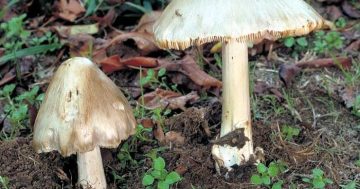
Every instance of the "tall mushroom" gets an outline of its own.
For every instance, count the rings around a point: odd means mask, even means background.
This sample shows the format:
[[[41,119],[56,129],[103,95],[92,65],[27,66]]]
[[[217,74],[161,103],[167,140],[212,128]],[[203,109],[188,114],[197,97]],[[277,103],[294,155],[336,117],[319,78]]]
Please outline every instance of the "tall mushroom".
[[[97,66],[88,59],[79,57],[70,59],[61,64],[53,78],[46,92],[45,98],[38,113],[35,123],[33,142],[34,149],[39,153],[57,150],[64,156],[68,156],[72,154],[77,154],[78,172],[79,183],[84,186],[90,186],[96,189],[106,189],[106,181],[99,147],[116,148],[122,140],[126,139],[135,132],[135,128],[136,122],[127,100],[118,88]]]
[[[258,42],[264,39],[275,40],[282,37],[304,35],[323,26],[325,21],[314,9],[302,0],[228,0],[224,1],[216,0],[172,0],[154,26],[154,35],[160,47],[174,49],[182,50],[192,45],[200,45],[204,43],[215,41],[220,41],[223,43],[222,54],[223,60],[222,75],[223,79],[222,120],[220,137],[230,136],[229,133],[235,133],[238,139],[232,139],[213,146],[212,153],[218,167],[226,167],[229,171],[234,164],[240,165],[248,161],[254,154],[251,125],[250,104],[249,84],[248,61],[248,44]]]

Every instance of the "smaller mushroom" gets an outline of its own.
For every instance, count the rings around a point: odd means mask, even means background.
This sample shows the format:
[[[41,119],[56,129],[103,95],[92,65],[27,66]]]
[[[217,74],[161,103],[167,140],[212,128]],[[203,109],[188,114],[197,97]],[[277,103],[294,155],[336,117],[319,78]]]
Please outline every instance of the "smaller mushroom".
[[[63,156],[68,156],[72,154],[77,154],[78,172],[79,183],[84,187],[89,186],[96,189],[106,189],[106,180],[103,168],[100,147],[111,148],[115,148],[119,145],[121,141],[126,139],[135,132],[136,121],[133,115],[132,110],[127,100],[122,93],[114,83],[93,63],[89,59],[77,57],[67,60],[59,67],[52,80],[46,92],[45,98],[41,106],[36,119],[34,129],[33,146],[37,153],[48,152],[55,150],[59,151]]]

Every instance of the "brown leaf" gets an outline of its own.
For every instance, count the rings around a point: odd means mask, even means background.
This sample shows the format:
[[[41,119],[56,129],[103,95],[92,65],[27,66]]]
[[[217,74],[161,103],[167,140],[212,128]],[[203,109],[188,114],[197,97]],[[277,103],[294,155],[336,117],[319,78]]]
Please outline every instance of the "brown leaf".
[[[164,68],[168,71],[179,72],[187,76],[197,85],[203,87],[207,89],[214,87],[219,89],[222,85],[221,81],[218,80],[207,74],[198,66],[193,58],[189,56],[185,56],[184,58],[174,63],[165,61],[161,61],[160,64],[160,68]]]
[[[286,87],[289,87],[291,83],[295,77],[301,70],[301,69],[312,68],[336,67],[340,67],[343,69],[347,70],[351,68],[352,64],[351,58],[343,57],[337,57],[336,60],[331,58],[327,58],[308,61],[301,62],[294,64],[282,64],[279,69],[279,76],[281,80],[282,81],[283,81]]]
[[[326,14],[328,15],[330,20],[333,21],[334,21],[343,16],[342,12],[338,6],[337,6],[331,5],[333,6],[327,6],[326,9]]]
[[[27,103],[29,108],[28,113],[30,127],[33,131],[34,127],[34,125],[38,110],[37,110],[36,106],[32,105],[31,103]]]
[[[360,39],[357,40],[353,42],[345,48],[345,51],[349,51],[358,52],[360,51]]]
[[[154,126],[153,120],[149,118],[144,118],[140,120],[141,125],[145,128],[153,128]]]
[[[77,18],[83,14],[86,10],[78,0],[57,0],[54,5],[56,10],[56,16],[65,20],[72,22],[74,22],[76,18]]]
[[[260,81],[256,81],[255,84],[254,88],[254,92],[258,95],[263,95],[269,92],[275,96],[279,102],[283,102],[282,101],[284,98],[280,91],[277,89],[268,85],[266,82]]]
[[[114,55],[109,57],[108,57],[101,61],[100,64],[102,68],[103,71],[108,74],[118,70],[121,70],[127,67],[121,63],[120,58],[118,55]]]
[[[97,15],[94,15],[90,18],[96,21],[98,23],[99,23],[100,28],[103,28],[111,26],[114,21],[116,17],[116,13],[114,8],[112,8],[114,7],[110,8],[106,15],[102,17],[98,17]]]
[[[351,58],[345,57],[338,57],[335,59],[331,58],[327,58],[314,60],[302,62],[297,63],[296,66],[297,66],[304,69],[305,68],[316,68],[333,67],[339,67],[339,66],[344,69],[348,69],[347,70],[351,68],[352,64]]]
[[[168,144],[172,143],[173,144],[179,146],[184,144],[185,142],[185,137],[181,135],[181,133],[174,131],[170,131],[165,134],[165,142]]]
[[[139,68],[137,67],[149,68],[153,68],[158,66],[158,64],[157,59],[148,57],[134,57],[122,60],[118,55],[114,55],[112,56],[107,58],[101,61],[100,63],[102,66],[103,71],[106,73],[112,73],[112,72],[120,70],[129,68],[130,67],[134,67]]]
[[[165,140],[165,135],[161,126],[160,125],[156,125],[153,131],[153,136],[154,134],[155,139],[157,139],[160,144],[164,144]]]
[[[291,84],[293,80],[301,70],[297,65],[293,64],[281,64],[279,68],[279,74],[280,80],[284,83],[286,87],[289,87]]]
[[[343,0],[342,7],[343,11],[349,16],[353,18],[358,18],[356,19],[360,18],[360,10],[356,8],[352,5],[351,4],[349,1],[345,0],[344,2]]]
[[[135,44],[139,51],[140,55],[142,55],[143,56],[155,51],[159,50],[159,49],[156,44],[152,34],[143,33],[135,32],[129,32],[131,33],[127,33],[121,34],[113,38],[110,43],[110,46],[112,46],[116,45],[125,41],[132,40],[136,43]]]
[[[140,67],[147,68],[154,68],[158,66],[158,62],[157,59],[149,57],[131,57],[133,58],[129,58],[122,61],[124,65],[138,68]]]
[[[199,99],[199,96],[195,93],[197,92],[192,92],[184,96],[179,93],[158,88],[155,91],[148,93],[143,96],[144,98],[144,104],[147,108],[151,109],[162,108],[169,108],[173,110],[176,109],[180,109],[185,110],[185,105],[190,102],[190,103],[195,101]],[[141,97],[137,100],[140,102],[142,101]]]

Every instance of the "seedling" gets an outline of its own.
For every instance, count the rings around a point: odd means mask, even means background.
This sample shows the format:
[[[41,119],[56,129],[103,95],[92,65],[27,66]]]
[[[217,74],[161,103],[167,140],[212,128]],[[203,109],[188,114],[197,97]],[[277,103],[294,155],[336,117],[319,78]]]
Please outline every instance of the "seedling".
[[[123,169],[129,166],[137,166],[138,164],[138,162],[134,159],[132,158],[131,153],[135,151],[136,150],[132,149],[128,142],[125,142],[122,146],[120,150],[117,155],[117,157],[120,162],[120,168]]]
[[[281,129],[281,133],[283,137],[284,137],[286,141],[292,141],[294,136],[298,136],[300,132],[300,129],[295,127],[285,125],[285,127],[284,125]]]
[[[276,189],[281,189],[284,182],[283,180],[277,180],[276,182],[276,177],[280,174],[284,172],[286,170],[286,166],[283,162],[277,161],[279,162],[271,162],[268,167],[264,164],[260,162],[257,166],[257,174],[253,174],[251,178],[251,183],[258,186],[265,186],[269,188]]]
[[[316,189],[320,189],[325,188],[325,186],[329,184],[333,184],[333,181],[331,179],[327,178],[324,176],[324,172],[320,169],[318,168],[316,168],[312,170],[312,175],[308,178],[303,178],[302,180],[307,183],[309,183],[312,187],[312,188]]]
[[[129,139],[130,140],[125,141],[117,155],[118,160],[119,158],[120,163],[120,167],[123,169],[127,167],[128,166],[138,166],[138,162],[131,156],[131,153],[133,153],[137,151],[137,145],[139,141],[142,142],[150,142],[154,141],[146,137],[146,133],[148,133],[152,131],[152,129],[150,128],[144,128],[140,123],[136,128],[136,132],[134,136]]]
[[[161,189],[166,189],[170,188],[170,186],[180,181],[181,177],[177,172],[173,171],[169,173],[165,168],[165,161],[162,157],[152,158],[152,162],[153,160],[152,168],[143,176],[142,183],[145,187],[146,185],[146,189],[150,189],[154,188]]]
[[[313,48],[316,53],[324,53],[326,54],[331,53],[335,50],[337,49],[341,49],[343,46],[344,40],[341,36],[339,32],[333,31],[326,33],[324,31],[320,31],[315,33],[314,47]]]
[[[340,18],[336,20],[335,24],[336,28],[343,29],[341,28],[345,28],[346,24],[347,24],[345,18],[344,17],[340,17]]]
[[[170,88],[166,83],[165,78],[166,80],[165,73],[166,75],[166,70],[165,68],[161,68],[161,69],[157,71],[157,73],[152,69],[148,69],[147,72],[146,76],[141,78],[140,81],[140,85],[150,85],[151,88],[154,89],[159,86],[160,87],[162,87],[166,89],[170,89]]]
[[[297,57],[298,56],[300,52],[302,52],[306,50],[308,46],[309,45],[306,37],[301,37],[297,38],[293,37],[289,37],[284,39],[284,45],[289,48],[293,48],[294,50],[292,55],[295,57]]]
[[[3,47],[5,49],[5,53],[0,59],[0,65],[10,60],[13,60],[17,58],[29,55],[33,55],[43,53],[57,49],[62,46],[60,43],[58,38],[49,32],[45,33],[43,36],[30,38],[31,32],[25,29],[25,25],[24,20],[26,18],[26,14],[19,15],[21,16],[14,17],[8,21],[0,24],[0,32],[6,34],[2,37],[0,37],[0,47]]]
[[[358,183],[354,180],[352,181],[351,181],[344,185],[340,185],[341,188],[344,189],[355,189],[360,187],[360,184]]]
[[[11,139],[16,136],[17,136],[20,130],[26,128],[25,123],[28,118],[28,105],[40,104],[45,94],[38,95],[39,89],[37,85],[29,91],[25,92],[14,98],[13,99],[12,94],[16,86],[15,84],[11,84],[3,87],[0,91],[0,100],[4,100],[6,102],[4,108],[4,112],[9,120],[11,125],[10,131],[5,131],[4,128],[0,134],[0,139]]]
[[[9,179],[6,177],[0,176],[0,182],[2,186],[2,188],[6,189],[10,188],[8,187],[9,183]]]

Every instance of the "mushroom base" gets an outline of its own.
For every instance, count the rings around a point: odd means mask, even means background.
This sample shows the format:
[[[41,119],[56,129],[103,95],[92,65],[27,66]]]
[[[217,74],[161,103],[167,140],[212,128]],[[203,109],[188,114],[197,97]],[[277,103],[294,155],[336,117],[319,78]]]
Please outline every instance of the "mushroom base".
[[[95,147],[95,149],[91,151],[83,153],[79,153],[77,154],[78,174],[79,179],[78,180],[80,184],[81,184],[83,188],[88,188],[90,187],[96,189],[106,189],[106,180],[104,172],[100,149],[99,147]]]
[[[248,55],[248,49],[247,44],[239,42],[234,39],[223,44],[222,55],[223,60],[222,73],[223,86],[222,101],[222,121],[220,135],[219,142],[214,144],[212,151],[213,158],[215,159],[219,174],[220,167],[223,167],[230,171],[233,165],[241,165],[248,161],[254,155],[251,125],[250,103],[249,80]],[[225,138],[232,136],[229,140]],[[225,139],[227,142],[223,142]]]

